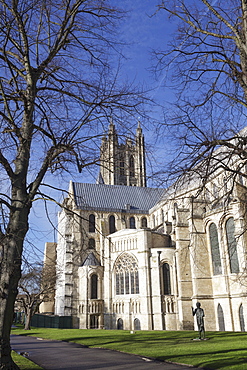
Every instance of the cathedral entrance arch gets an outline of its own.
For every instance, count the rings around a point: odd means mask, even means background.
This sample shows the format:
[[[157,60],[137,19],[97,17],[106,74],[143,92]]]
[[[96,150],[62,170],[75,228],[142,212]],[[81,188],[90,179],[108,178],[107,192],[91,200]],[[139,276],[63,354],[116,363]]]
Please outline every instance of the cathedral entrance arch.
[[[90,315],[90,329],[98,329],[99,325],[99,316],[97,315]]]

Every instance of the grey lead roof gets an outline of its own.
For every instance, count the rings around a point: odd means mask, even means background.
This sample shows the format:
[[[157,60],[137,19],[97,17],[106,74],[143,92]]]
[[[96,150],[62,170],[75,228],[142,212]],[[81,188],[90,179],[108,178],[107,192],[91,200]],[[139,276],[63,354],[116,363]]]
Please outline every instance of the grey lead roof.
[[[132,186],[114,185],[79,183],[73,182],[73,188],[76,206],[80,209],[97,210],[109,212],[108,211],[135,213],[147,213],[159,200],[164,192],[164,189],[156,188],[138,187]]]
[[[82,264],[82,266],[100,266],[100,263],[93,253],[90,253],[86,258]]]

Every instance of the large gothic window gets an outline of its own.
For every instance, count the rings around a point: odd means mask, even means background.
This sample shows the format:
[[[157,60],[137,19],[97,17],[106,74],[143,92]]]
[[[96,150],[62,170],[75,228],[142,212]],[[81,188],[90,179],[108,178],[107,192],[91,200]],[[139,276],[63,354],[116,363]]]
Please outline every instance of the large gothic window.
[[[134,217],[130,217],[129,221],[129,225],[130,229],[135,229],[136,228],[135,223],[135,218]]]
[[[130,254],[124,253],[117,261],[115,267],[115,273],[116,291],[116,295],[125,294],[139,294],[139,282],[138,265],[136,259],[132,256]]]
[[[227,238],[228,250],[230,265],[230,269],[231,273],[238,273],[239,271],[239,265],[237,251],[237,243],[235,237],[235,230],[234,221],[233,217],[232,217],[228,219],[226,223],[226,234]]]
[[[213,273],[215,275],[221,274],[222,272],[221,260],[219,247],[218,234],[217,228],[215,224],[213,222],[209,227],[209,234],[211,250],[212,259]]]
[[[92,299],[97,299],[98,297],[98,276],[95,274],[94,273],[91,277],[91,284],[90,288],[91,292],[90,297]]]
[[[134,177],[135,175],[134,159],[133,156],[130,156],[129,159],[129,173],[130,177]]]
[[[109,232],[110,234],[115,233],[116,230],[115,225],[115,218],[112,214],[109,218]]]
[[[171,290],[170,273],[170,268],[168,263],[164,263],[162,266],[163,284],[163,294],[165,295],[169,295],[171,294]]]
[[[89,217],[89,232],[95,232],[95,216],[94,214],[90,214]]]

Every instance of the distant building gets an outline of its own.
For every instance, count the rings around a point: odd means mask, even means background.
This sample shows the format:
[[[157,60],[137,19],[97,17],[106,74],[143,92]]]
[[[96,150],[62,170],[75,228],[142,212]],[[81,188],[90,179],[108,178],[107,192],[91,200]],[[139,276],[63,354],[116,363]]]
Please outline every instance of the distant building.
[[[204,309],[206,330],[245,331],[245,314],[247,310],[246,289],[240,278],[245,272],[246,243],[245,222],[245,208],[242,201],[243,185],[235,183],[232,198],[224,198],[226,187],[232,185],[226,183],[223,171],[214,175],[199,196],[195,198],[199,183],[196,179],[186,181],[179,189],[146,188],[145,151],[142,131],[139,125],[134,143],[129,139],[123,144],[119,144],[114,124],[110,124],[108,136],[102,140],[100,173],[97,184],[70,183],[68,198],[64,200],[64,207],[59,214],[57,250],[57,268],[59,272],[57,282],[55,300],[55,314],[73,317],[74,327],[138,330],[177,330],[194,328],[194,319],[191,308],[199,301]]]

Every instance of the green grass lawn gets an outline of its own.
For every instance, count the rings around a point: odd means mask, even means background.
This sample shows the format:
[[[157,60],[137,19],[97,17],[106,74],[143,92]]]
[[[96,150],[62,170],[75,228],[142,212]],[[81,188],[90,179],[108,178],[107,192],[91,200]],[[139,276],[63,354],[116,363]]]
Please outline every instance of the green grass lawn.
[[[206,367],[212,369],[218,369],[247,370],[247,333],[233,332],[206,332],[207,341],[197,341],[191,340],[197,336],[197,332],[191,331],[138,331],[133,335],[129,331],[109,330],[93,330],[71,329],[56,329],[34,328],[28,332],[18,328],[12,330],[12,334],[30,335],[44,338],[74,342],[86,345],[90,347],[101,347],[158,359],[192,365],[199,367]]]
[[[12,352],[12,357],[15,363],[19,366],[20,370],[41,370],[43,369],[26,358],[20,355],[13,351]]]

